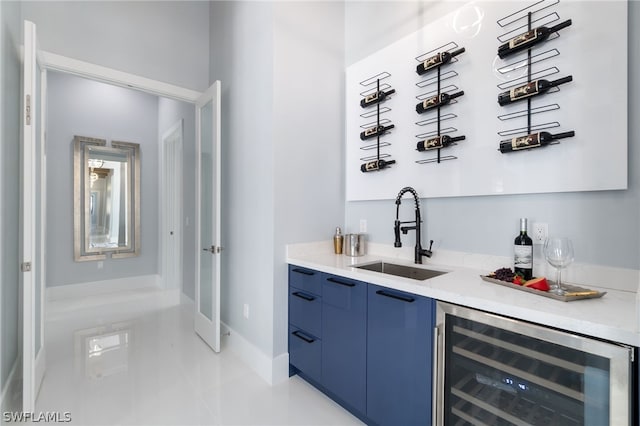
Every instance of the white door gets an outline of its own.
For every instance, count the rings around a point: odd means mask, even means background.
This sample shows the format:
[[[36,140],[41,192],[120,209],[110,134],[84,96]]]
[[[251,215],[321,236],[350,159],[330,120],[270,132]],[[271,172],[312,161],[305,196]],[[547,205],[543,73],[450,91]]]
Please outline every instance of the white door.
[[[23,139],[21,149],[21,247],[22,323],[23,411],[30,412],[34,411],[35,401],[44,373],[45,359],[44,336],[44,211],[45,199],[43,195],[43,185],[45,176],[44,145],[44,100],[42,96],[46,75],[39,66],[37,58],[36,27],[32,22],[24,21],[23,98],[23,114],[22,118],[23,130]]]
[[[220,157],[220,82],[216,81],[212,86],[203,93],[196,103],[196,161],[197,165],[196,176],[196,233],[197,237],[196,294],[195,331],[216,352],[220,352],[220,257],[222,249],[220,245],[220,186],[221,182]]]
[[[176,124],[164,133],[161,139],[162,150],[161,155],[162,159],[161,178],[162,198],[162,264],[163,269],[162,274],[165,288],[179,288],[182,281],[182,229],[181,225],[182,219],[182,155],[183,133],[183,121],[179,120]]]

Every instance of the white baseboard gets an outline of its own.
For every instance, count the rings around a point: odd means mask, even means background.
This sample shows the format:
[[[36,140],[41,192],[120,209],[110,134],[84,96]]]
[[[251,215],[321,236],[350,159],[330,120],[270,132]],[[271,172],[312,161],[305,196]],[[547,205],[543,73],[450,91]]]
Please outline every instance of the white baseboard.
[[[230,350],[240,356],[240,358],[264,380],[271,385],[274,385],[288,379],[289,375],[289,354],[285,353],[272,358],[266,354],[246,339],[240,334],[224,323],[221,323],[221,334],[224,336],[223,343],[226,347],[225,349]]]
[[[0,413],[21,411],[21,394],[19,384],[18,371],[21,369],[17,368],[20,360],[16,359],[7,378],[7,382],[3,386],[0,396]]]
[[[47,300],[52,301],[78,297],[82,297],[98,295],[128,290],[135,290],[147,288],[162,288],[162,278],[158,275],[145,275],[143,276],[127,277],[123,278],[90,282],[49,287],[46,290]]]

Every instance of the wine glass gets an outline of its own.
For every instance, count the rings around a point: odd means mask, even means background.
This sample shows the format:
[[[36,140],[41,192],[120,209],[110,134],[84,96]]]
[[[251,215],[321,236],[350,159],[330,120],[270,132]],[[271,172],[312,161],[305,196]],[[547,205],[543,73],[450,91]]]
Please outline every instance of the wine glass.
[[[559,295],[564,295],[564,290],[561,286],[561,270],[573,262],[574,258],[574,253],[573,246],[570,239],[565,237],[551,237],[545,241],[543,251],[546,259],[549,264],[557,269],[555,284],[551,286],[550,292]]]

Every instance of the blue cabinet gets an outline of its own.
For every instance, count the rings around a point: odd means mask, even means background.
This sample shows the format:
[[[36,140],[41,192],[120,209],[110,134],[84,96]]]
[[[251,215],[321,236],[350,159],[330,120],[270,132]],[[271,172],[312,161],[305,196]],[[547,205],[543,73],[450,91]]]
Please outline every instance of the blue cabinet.
[[[422,425],[431,424],[432,394],[433,332],[435,322],[435,300],[373,285],[368,286],[367,367],[367,416],[373,423],[381,425]]]
[[[366,337],[367,315],[367,284],[362,282],[335,276],[325,275],[322,294],[322,323],[323,337],[322,360],[322,384],[331,392],[341,399],[351,410],[355,410],[363,415],[366,411]]]
[[[368,424],[395,425],[431,424],[432,392],[433,332],[435,321],[435,300],[378,286],[359,281],[294,266],[289,266],[289,354],[292,374],[298,373],[355,415]]]
[[[304,373],[307,378],[317,381],[321,381],[321,362],[322,348],[321,311],[322,273],[304,268],[290,266],[289,271],[289,362],[293,368]]]

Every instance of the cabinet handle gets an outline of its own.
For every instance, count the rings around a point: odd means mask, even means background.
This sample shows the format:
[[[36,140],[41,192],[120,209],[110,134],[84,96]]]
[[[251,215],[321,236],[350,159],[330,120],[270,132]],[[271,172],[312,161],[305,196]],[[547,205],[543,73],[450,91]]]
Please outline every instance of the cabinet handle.
[[[307,301],[312,301],[316,299],[315,297],[308,295],[304,293],[299,292],[295,292],[291,294]]]
[[[439,327],[435,326],[433,331],[434,335],[433,340],[433,361],[432,368],[433,366],[432,375],[432,426],[437,426],[440,418],[438,417],[441,400],[441,394],[439,386],[440,381],[439,359]]]
[[[292,334],[302,340],[308,343],[312,343],[316,340],[308,337],[299,331],[293,331]]]
[[[393,293],[388,292],[384,290],[379,290],[375,292],[377,293],[376,294],[387,297],[403,301],[409,303],[415,302],[415,298],[401,295]]]
[[[350,287],[354,287],[355,285],[354,283],[340,280],[335,278],[327,278],[327,281],[344,286]]]
[[[292,269],[292,272],[298,273],[310,276],[314,275],[316,273],[309,271],[305,270],[296,268],[297,269]]]

